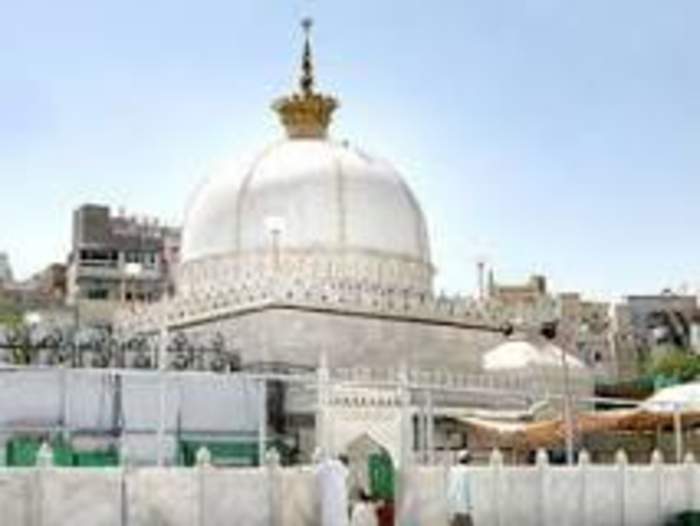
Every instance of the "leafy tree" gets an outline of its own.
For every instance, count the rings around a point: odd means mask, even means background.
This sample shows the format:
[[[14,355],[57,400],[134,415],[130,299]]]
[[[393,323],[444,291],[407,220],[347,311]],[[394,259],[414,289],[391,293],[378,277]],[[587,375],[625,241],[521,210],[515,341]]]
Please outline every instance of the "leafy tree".
[[[656,357],[652,360],[648,372],[655,376],[660,376],[668,378],[674,378],[682,382],[687,382],[699,376],[700,376],[700,356],[694,354],[687,349],[675,347],[669,347],[660,349],[655,352]]]
[[[16,327],[22,323],[22,313],[19,307],[7,298],[3,296],[0,290],[0,326]]]

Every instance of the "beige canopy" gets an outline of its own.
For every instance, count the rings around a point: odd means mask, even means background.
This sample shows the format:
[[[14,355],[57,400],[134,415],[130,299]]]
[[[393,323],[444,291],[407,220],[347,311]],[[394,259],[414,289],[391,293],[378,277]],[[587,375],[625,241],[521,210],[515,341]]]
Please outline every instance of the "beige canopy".
[[[474,440],[477,446],[507,448],[525,450],[550,447],[562,445],[565,439],[565,422],[561,419],[530,422],[507,422],[470,417],[458,418],[458,420],[469,428],[470,440]],[[578,436],[609,432],[655,431],[658,427],[674,426],[674,412],[649,411],[644,409],[626,409],[596,412],[579,413],[575,415],[574,422],[575,431]],[[700,411],[682,413],[683,425],[692,425],[700,423]]]

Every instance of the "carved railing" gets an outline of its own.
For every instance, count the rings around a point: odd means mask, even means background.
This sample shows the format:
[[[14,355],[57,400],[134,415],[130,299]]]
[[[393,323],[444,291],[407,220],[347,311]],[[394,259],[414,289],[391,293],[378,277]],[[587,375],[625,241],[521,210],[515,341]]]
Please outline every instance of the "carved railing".
[[[157,368],[161,345],[158,337],[135,334],[127,336],[118,335],[106,330],[86,329],[82,331],[54,329],[38,330],[20,327],[12,330],[6,330],[0,333],[0,359],[6,364],[26,366],[54,366],[108,368],[133,368],[142,369]],[[206,370],[223,372],[239,370],[241,366],[240,352],[228,345],[222,334],[216,332],[206,337],[195,337],[176,331],[168,334],[165,346],[166,368],[173,370]]]
[[[407,289],[401,290],[351,284],[342,280],[331,282],[324,286],[310,285],[298,279],[285,279],[269,277],[252,280],[239,284],[199,290],[177,296],[165,304],[146,305],[119,312],[116,319],[116,325],[123,330],[134,332],[156,331],[164,322],[173,325],[187,325],[267,305],[291,306],[388,316],[451,322],[494,330],[503,330],[506,325],[533,326],[555,318],[557,306],[555,302],[546,299],[529,307],[511,306],[495,301],[477,301],[472,298],[461,296],[434,295]]]

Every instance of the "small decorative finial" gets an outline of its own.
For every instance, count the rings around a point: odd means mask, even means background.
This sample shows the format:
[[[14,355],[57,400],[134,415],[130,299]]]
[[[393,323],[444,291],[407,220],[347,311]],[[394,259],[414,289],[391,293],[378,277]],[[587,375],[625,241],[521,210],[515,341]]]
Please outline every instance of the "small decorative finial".
[[[212,463],[212,456],[210,450],[205,446],[201,446],[196,452],[195,458],[196,460],[196,465],[200,467],[210,467]]]
[[[302,138],[322,139],[326,137],[332,114],[339,104],[335,98],[314,92],[314,73],[312,53],[310,39],[310,33],[313,23],[312,18],[304,18],[301,22],[301,26],[305,34],[305,39],[302,58],[302,69],[299,84],[300,92],[278,99],[273,105],[273,109],[279,114],[288,136],[295,139]]]
[[[313,91],[313,86],[314,82],[313,75],[313,64],[310,40],[310,33],[313,23],[312,18],[308,17],[302,20],[301,25],[305,34],[305,41],[302,62],[302,75],[300,79],[300,87],[303,94],[309,96]]]

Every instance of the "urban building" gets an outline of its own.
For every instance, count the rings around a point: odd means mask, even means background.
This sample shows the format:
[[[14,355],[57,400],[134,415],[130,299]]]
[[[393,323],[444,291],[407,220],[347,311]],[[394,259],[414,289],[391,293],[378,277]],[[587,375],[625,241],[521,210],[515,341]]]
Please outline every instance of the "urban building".
[[[172,289],[174,273],[178,262],[180,233],[178,228],[162,225],[157,219],[128,216],[122,213],[112,215],[110,207],[86,203],[73,212],[72,247],[67,268],[67,303],[78,306],[86,323],[111,323],[113,314],[118,305],[155,302]]]
[[[638,350],[635,339],[630,308],[629,304],[623,302],[615,304],[613,308],[614,314],[612,319],[613,325],[613,346],[617,364],[618,376],[618,380],[632,380],[638,378],[642,372],[643,368],[643,356]]]
[[[66,283],[65,279],[66,273],[65,265],[58,263],[53,263],[24,281],[10,281],[0,283],[0,316],[7,322],[21,320],[25,314],[30,312],[47,311],[64,311],[65,291]]]
[[[700,321],[700,314],[696,296],[679,294],[666,290],[660,294],[652,295],[635,295],[627,296],[625,300],[629,313],[629,321],[631,333],[637,353],[643,358],[653,355],[655,349],[660,349],[672,347],[690,349],[695,345],[694,339],[695,329]]]
[[[541,275],[532,275],[525,283],[515,284],[504,284],[496,282],[493,268],[489,272],[488,297],[493,300],[499,301],[509,305],[516,305],[524,307],[530,307],[535,305],[548,296],[546,277]]]
[[[583,299],[579,293],[559,293],[557,297],[560,315],[560,321],[556,340],[564,349],[576,349],[575,354],[595,371],[596,375],[599,379],[611,379],[616,378],[618,374],[616,357],[614,351],[613,342],[614,328],[610,303]]]
[[[59,263],[52,263],[43,270],[30,277],[28,281],[28,287],[36,291],[37,294],[44,297],[48,301],[64,303],[66,295],[66,286],[67,268],[65,264]]]

